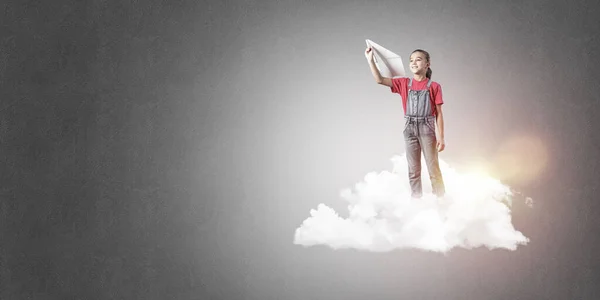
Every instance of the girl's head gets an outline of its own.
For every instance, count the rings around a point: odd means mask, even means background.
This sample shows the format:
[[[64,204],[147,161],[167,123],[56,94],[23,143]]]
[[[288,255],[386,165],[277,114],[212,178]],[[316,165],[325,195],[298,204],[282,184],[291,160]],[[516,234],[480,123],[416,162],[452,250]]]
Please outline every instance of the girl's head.
[[[411,71],[415,74],[419,74],[424,75],[429,79],[431,79],[432,72],[430,66],[430,54],[426,51],[421,49],[417,49],[412,52],[410,56],[410,67]]]

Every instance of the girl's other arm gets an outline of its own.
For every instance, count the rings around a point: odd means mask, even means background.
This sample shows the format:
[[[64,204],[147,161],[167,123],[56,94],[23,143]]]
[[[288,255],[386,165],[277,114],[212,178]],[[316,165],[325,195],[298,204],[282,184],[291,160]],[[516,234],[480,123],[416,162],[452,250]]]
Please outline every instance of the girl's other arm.
[[[391,78],[383,77],[381,75],[375,64],[374,60],[373,51],[370,47],[366,49],[365,54],[369,63],[371,71],[377,83],[380,84],[390,87],[392,87],[392,82]]]
[[[443,151],[445,147],[444,134],[444,122],[443,117],[442,106],[443,105],[439,104],[435,106],[437,110],[436,116],[437,132],[437,144],[438,152],[439,152]]]

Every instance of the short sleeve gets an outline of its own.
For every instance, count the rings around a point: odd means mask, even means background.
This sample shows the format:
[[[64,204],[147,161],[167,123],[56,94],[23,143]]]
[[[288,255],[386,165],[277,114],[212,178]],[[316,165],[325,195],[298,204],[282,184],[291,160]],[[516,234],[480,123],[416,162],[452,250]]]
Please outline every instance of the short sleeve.
[[[432,92],[435,104],[437,105],[441,105],[444,104],[443,98],[441,85],[437,84],[433,85],[432,86]]]
[[[397,78],[393,78],[391,79],[392,83],[392,87],[390,87],[392,93],[394,93],[401,94],[400,90],[401,91],[403,87],[403,85],[405,80],[402,80],[405,78],[398,77]]]

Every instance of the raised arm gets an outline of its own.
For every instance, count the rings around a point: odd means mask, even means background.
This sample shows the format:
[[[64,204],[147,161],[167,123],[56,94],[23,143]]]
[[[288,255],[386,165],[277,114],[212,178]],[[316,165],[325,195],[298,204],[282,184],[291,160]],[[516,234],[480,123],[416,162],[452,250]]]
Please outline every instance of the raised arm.
[[[368,47],[365,51],[365,55],[367,59],[370,66],[371,71],[377,83],[383,85],[390,87],[392,87],[392,82],[391,78],[383,77],[381,75],[375,64],[374,59],[373,52],[374,52],[372,48]]]

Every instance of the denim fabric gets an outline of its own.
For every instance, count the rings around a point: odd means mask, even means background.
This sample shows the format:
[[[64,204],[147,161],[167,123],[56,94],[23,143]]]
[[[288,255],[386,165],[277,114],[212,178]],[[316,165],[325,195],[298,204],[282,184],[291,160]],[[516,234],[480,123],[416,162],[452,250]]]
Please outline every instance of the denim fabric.
[[[421,163],[421,152],[423,153],[429,175],[431,181],[433,194],[439,197],[445,196],[445,188],[443,179],[439,165],[436,136],[435,131],[435,117],[415,117],[405,116],[405,127],[403,132],[405,140],[409,180],[413,198],[420,198],[422,194],[421,172],[422,168]]]
[[[408,86],[409,90],[407,102],[407,112],[405,118],[405,124],[403,133],[405,141],[409,180],[412,197],[417,198],[422,197],[421,166],[421,153],[423,153],[431,181],[433,194],[439,197],[443,197],[445,193],[445,187],[439,164],[435,129],[436,125],[435,116],[431,116],[431,108],[429,90],[431,80],[428,82],[427,89],[418,91],[411,90],[412,82],[412,78]]]
[[[412,86],[412,77],[408,84],[409,94],[409,98],[407,102],[406,115],[411,116],[420,116],[422,117],[431,115],[432,109],[430,99],[430,94],[429,90],[432,82],[430,79],[425,90],[411,90]]]

